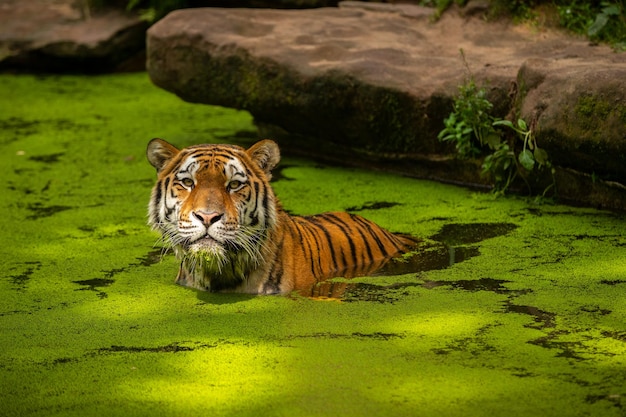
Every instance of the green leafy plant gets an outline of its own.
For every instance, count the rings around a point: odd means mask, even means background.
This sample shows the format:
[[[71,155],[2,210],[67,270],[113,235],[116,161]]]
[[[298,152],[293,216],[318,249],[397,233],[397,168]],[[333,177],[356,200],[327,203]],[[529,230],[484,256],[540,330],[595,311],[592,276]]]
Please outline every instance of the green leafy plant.
[[[442,141],[454,142],[458,153],[462,157],[471,157],[479,155],[484,145],[494,150],[500,139],[493,125],[495,119],[490,114],[493,104],[487,100],[484,88],[478,88],[472,78],[466,84],[459,87],[459,94],[454,104],[454,111],[444,121],[445,128],[439,134],[438,138]]]
[[[601,42],[605,42],[613,46],[615,49],[626,50],[626,19],[625,10],[626,6],[623,1],[609,1],[567,0],[552,0],[558,13],[559,20],[559,24],[563,27],[575,33],[587,36],[590,40]]]
[[[547,152],[538,146],[535,135],[524,120],[520,118],[515,123],[495,117],[490,114],[493,105],[486,97],[485,89],[478,87],[471,76],[459,89],[459,93],[453,105],[453,111],[444,121],[444,127],[437,136],[440,141],[454,143],[460,158],[469,158],[485,155],[482,165],[482,174],[491,177],[494,183],[494,192],[501,194],[505,193],[515,179],[519,176],[527,183],[530,192],[531,188],[527,178],[539,170],[547,168],[553,176],[554,171]],[[554,176],[552,182],[544,191],[543,196],[554,186]]]
[[[542,16],[550,16],[554,14],[558,14],[558,22],[560,26],[575,33],[586,36],[593,41],[608,43],[618,50],[626,50],[626,3],[622,0],[488,0],[488,10],[484,17],[488,19],[497,19],[504,16],[511,17],[514,21],[521,22],[525,21],[536,23],[542,20]],[[419,4],[436,8],[434,20],[439,19],[444,12],[453,4],[463,7],[467,4],[468,0],[422,0]]]
[[[126,8],[128,11],[137,10],[142,19],[151,23],[157,21],[171,11],[178,9],[189,7],[187,0],[128,0]]]
[[[137,12],[142,20],[152,23],[157,21],[171,11],[178,9],[185,8],[190,6],[190,1],[186,0],[80,0],[80,4],[83,14],[86,18],[90,18],[94,11],[106,8],[124,8],[128,11]]]

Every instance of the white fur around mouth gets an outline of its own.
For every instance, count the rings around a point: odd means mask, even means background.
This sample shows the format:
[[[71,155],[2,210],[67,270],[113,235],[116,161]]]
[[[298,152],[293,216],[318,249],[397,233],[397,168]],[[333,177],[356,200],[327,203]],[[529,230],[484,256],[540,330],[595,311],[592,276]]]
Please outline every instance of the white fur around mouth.
[[[204,252],[213,253],[222,251],[222,245],[210,236],[206,235],[205,236],[197,240],[190,244],[188,249],[192,252]]]

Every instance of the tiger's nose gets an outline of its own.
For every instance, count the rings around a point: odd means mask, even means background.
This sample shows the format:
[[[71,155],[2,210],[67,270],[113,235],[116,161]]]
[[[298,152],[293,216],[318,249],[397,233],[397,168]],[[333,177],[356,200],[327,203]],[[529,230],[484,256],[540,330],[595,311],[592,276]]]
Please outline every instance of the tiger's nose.
[[[197,211],[193,212],[194,217],[195,217],[199,220],[207,227],[208,227],[215,223],[221,219],[223,215],[223,213],[213,212],[208,213],[200,210],[201,211]]]

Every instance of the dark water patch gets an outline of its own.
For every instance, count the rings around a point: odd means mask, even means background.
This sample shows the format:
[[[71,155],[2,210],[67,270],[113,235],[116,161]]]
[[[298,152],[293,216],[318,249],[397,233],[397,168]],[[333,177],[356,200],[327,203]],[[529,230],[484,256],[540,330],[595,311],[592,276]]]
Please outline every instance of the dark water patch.
[[[105,274],[103,275],[105,280],[107,279],[111,279],[117,275],[121,273],[123,273],[128,272],[131,267],[133,266],[137,266],[139,264],[131,264],[126,267],[116,268],[104,271],[101,271]]]
[[[584,401],[590,404],[594,404],[601,401],[605,401],[610,402],[612,406],[621,410],[625,408],[626,404],[626,389],[623,393],[615,393],[595,395],[587,395]]]
[[[101,290],[100,288],[108,287],[116,281],[112,279],[100,278],[91,278],[93,279],[71,281],[74,283],[85,287],[77,289],[80,291],[86,290],[89,291],[93,291],[97,293],[98,298],[103,299],[108,297],[108,294]]]
[[[164,255],[163,249],[159,248],[148,251],[145,256],[136,258],[137,262],[131,263],[124,267],[102,271],[102,277],[83,280],[76,280],[71,282],[85,287],[77,289],[79,290],[95,291],[100,299],[108,298],[108,294],[100,289],[111,286],[116,281],[112,278],[121,273],[125,273],[136,267],[148,267],[157,263],[159,263]]]
[[[120,353],[175,353],[195,351],[201,349],[214,348],[224,344],[234,344],[234,342],[220,340],[218,343],[210,344],[197,342],[193,343],[189,342],[176,342],[166,345],[153,347],[131,346],[114,345],[90,351],[78,357],[61,357],[50,361],[46,361],[40,364],[47,367],[79,362],[84,359],[93,357],[99,355],[104,355]],[[186,346],[181,344],[190,344],[193,346]]]
[[[477,243],[487,239],[506,235],[519,226],[512,223],[451,223],[443,226],[441,230],[436,234],[430,237],[431,239],[442,242],[450,246],[464,245]]]
[[[539,217],[543,215],[542,209],[530,207],[528,208],[527,209],[528,213],[532,215],[537,216]]]
[[[556,339],[560,336],[570,334],[566,331],[554,331],[545,336],[528,342],[528,343],[547,349],[560,351],[554,356],[570,359],[580,360],[581,361],[587,359],[579,354],[586,349],[584,345],[581,341],[560,341]]]
[[[486,239],[505,235],[519,226],[511,223],[480,223],[460,224],[453,223],[444,225],[440,231],[431,237],[434,242],[422,243],[417,250],[403,256],[391,259],[385,263],[378,269],[367,274],[369,276],[395,276],[444,269],[459,263],[480,255],[479,247],[470,245]],[[367,301],[390,302],[397,300],[397,294],[386,297],[380,294],[381,287],[375,288],[347,282],[329,282],[315,285],[306,296],[329,298],[342,298],[348,297],[350,301]],[[501,285],[508,281],[501,281],[484,278],[485,279],[448,282],[444,281],[439,282],[429,281],[422,284],[425,288],[434,288],[440,286],[450,286],[454,288],[472,291],[491,291],[499,293],[513,293],[518,295],[530,290],[520,290],[511,291]],[[363,210],[377,206],[393,207],[397,203],[380,202],[360,207],[354,207],[348,210]],[[339,276],[349,277],[362,276],[357,274]]]
[[[13,171],[16,176],[26,175],[31,174],[35,174],[39,171],[38,170],[31,168],[15,168]]]
[[[379,268],[366,275],[373,277],[406,275],[435,270],[444,269],[469,259],[480,254],[478,247],[448,247],[438,242],[422,244],[418,250],[397,258],[390,259]],[[374,284],[352,283],[348,281],[322,281],[305,291],[300,291],[303,295],[315,298],[340,298],[346,301],[365,301],[392,302],[396,301],[402,296],[407,294],[405,290],[400,292],[400,289],[412,286],[422,286],[422,283],[410,282],[383,286]],[[346,275],[350,277],[363,276],[358,274]],[[450,285],[450,283],[444,283],[440,285]],[[385,295],[385,290],[390,293]]]
[[[162,259],[165,254],[163,249],[156,249],[149,252],[144,256],[136,259],[139,261],[139,265],[146,267],[156,264],[161,263]]]
[[[52,180],[48,180],[46,184],[42,188],[40,191],[42,193],[44,193],[48,191],[52,183]]]
[[[37,220],[48,217],[52,216],[60,212],[72,209],[75,207],[60,205],[52,205],[46,206],[39,202],[35,203],[31,203],[26,205],[26,209],[32,213],[25,218],[28,220]]]
[[[173,343],[168,345],[153,347],[122,346],[114,345],[110,347],[106,348],[102,348],[97,351],[103,353],[113,352],[116,353],[120,352],[137,353],[147,352],[158,353],[173,353],[194,351],[196,348],[186,346],[182,346],[177,343]],[[208,345],[204,345],[203,347],[209,347]],[[214,347],[216,346],[209,346]]]
[[[447,221],[451,219],[448,217],[442,217],[436,216],[428,219],[427,221]]]
[[[487,342],[485,335],[495,326],[490,324],[478,329],[474,336],[459,338],[455,339],[449,343],[447,343],[445,347],[432,349],[433,353],[440,355],[447,355],[456,352],[465,352],[474,355],[482,355],[486,352],[495,352],[499,349]]]
[[[603,284],[613,286],[621,284],[626,284],[626,280],[601,280],[600,283]]]
[[[54,365],[61,365],[63,364],[76,362],[79,360],[76,358],[61,357],[63,358],[58,358],[52,361],[51,364]]]
[[[6,186],[8,190],[13,191],[19,192],[25,195],[30,195],[35,193],[37,192],[33,189],[28,187],[18,186],[12,181],[6,181]]]
[[[298,165],[286,164],[284,165],[280,165],[276,167],[272,170],[272,176],[271,181],[272,183],[280,181],[294,181],[295,179],[287,176],[284,174],[284,170],[288,168],[295,167]]]
[[[75,130],[88,128],[90,125],[76,123],[72,120],[63,118],[38,120],[30,120],[14,117],[6,119],[0,119],[0,129],[4,131],[11,131],[16,133],[20,136],[32,135],[38,133],[44,129],[47,128],[54,130]]]
[[[85,227],[82,226],[78,228],[83,232],[92,233],[95,240],[104,240],[128,236],[128,231],[124,229],[120,229],[114,230],[107,232],[97,232],[97,228],[90,228],[89,226]]]
[[[25,262],[18,267],[11,268],[12,270],[19,269],[23,269],[18,273],[8,276],[10,283],[14,285],[16,290],[22,290],[26,288],[28,282],[31,278],[34,273],[41,269],[42,263],[38,261],[29,261]]]
[[[382,332],[366,333],[355,332],[351,334],[351,338],[367,339],[384,340],[396,339],[400,339],[404,338],[404,335],[396,333],[384,333]]]
[[[367,202],[361,206],[354,206],[346,208],[345,211],[350,212],[357,212],[367,210],[376,210],[394,207],[402,204],[395,202],[379,201],[377,202]]]
[[[59,158],[66,154],[63,152],[59,152],[61,153],[57,153],[42,155],[38,155],[30,156],[28,159],[32,161],[43,163],[55,163],[59,162]]]
[[[290,339],[307,339],[311,338],[316,339],[359,339],[382,340],[384,341],[394,339],[402,339],[405,337],[403,334],[395,333],[378,332],[368,333],[355,332],[347,334],[325,332],[321,333],[314,333],[306,335],[299,335],[288,337]]]
[[[597,305],[588,305],[586,306],[582,306],[580,309],[581,312],[600,315],[607,315],[612,313],[612,311],[607,309],[604,309]]]
[[[555,328],[556,326],[555,319],[556,321],[556,314],[542,310],[536,307],[523,305],[517,305],[507,302],[505,306],[505,313],[514,313],[528,315],[532,317],[535,324],[531,325],[524,325],[528,328],[540,329]]]
[[[38,132],[41,121],[35,120],[28,120],[20,118],[12,117],[8,119],[0,119],[0,129],[4,132],[8,132],[10,131],[16,134],[16,139],[23,136],[32,135]]]
[[[37,120],[27,120],[20,118],[15,117],[11,117],[7,119],[0,119],[0,129],[5,130],[20,130],[27,129],[31,128],[40,124],[41,122]]]
[[[601,332],[602,336],[614,339],[622,342],[626,342],[626,332],[610,331],[605,331]]]
[[[507,368],[511,371],[511,375],[521,378],[534,377],[538,376],[537,375],[537,374],[530,371],[525,368],[517,367]]]
[[[465,261],[479,255],[481,251],[476,247],[447,247],[443,245],[437,244],[430,246],[426,250],[414,252],[407,256],[392,259],[371,276],[394,276],[436,270],[444,269]]]
[[[482,291],[487,291],[502,294],[506,294],[519,291],[511,290],[502,285],[511,282],[507,280],[501,280],[489,278],[482,278],[477,280],[467,280],[445,281],[433,281],[427,280],[421,285],[425,288],[430,289],[446,286],[449,286],[453,288],[471,292]]]
[[[601,219],[609,219],[624,220],[625,216],[623,212],[615,211],[615,212],[607,210],[585,210],[567,209],[563,210],[564,207],[554,206],[548,204],[542,207],[529,207],[519,212],[511,213],[509,217],[516,218],[524,217],[529,214],[535,217],[550,216],[570,216],[580,218],[591,218],[594,220]]]
[[[409,295],[408,288],[421,286],[420,282],[408,282],[396,283],[389,285],[380,285],[365,283],[352,283],[348,281],[327,281],[319,284],[312,288],[310,296],[314,298],[321,298],[340,299],[346,302],[365,301],[383,303],[393,303],[408,295]]]

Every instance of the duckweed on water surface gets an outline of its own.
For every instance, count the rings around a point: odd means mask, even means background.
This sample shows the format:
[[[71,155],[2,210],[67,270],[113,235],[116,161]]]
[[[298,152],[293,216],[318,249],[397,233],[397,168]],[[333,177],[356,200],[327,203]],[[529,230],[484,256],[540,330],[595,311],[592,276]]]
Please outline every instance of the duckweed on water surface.
[[[297,215],[348,208],[393,230],[424,238],[421,251],[408,260],[409,270],[397,267],[387,276],[332,280],[312,290],[313,295],[259,296],[203,293],[174,285],[178,262],[170,255],[161,256],[156,234],[146,227],[146,205],[155,174],[143,156],[148,139],[158,136],[184,147],[193,143],[248,140],[256,135],[249,114],[221,108],[187,104],[151,85],[145,74],[92,77],[0,76],[0,170],[2,177],[0,208],[0,387],[2,416],[172,416],[195,415],[226,416],[623,416],[626,409],[626,218],[621,214],[553,205],[535,206],[521,199],[502,199],[456,187],[361,170],[337,168],[285,157],[274,185],[287,210]]]

